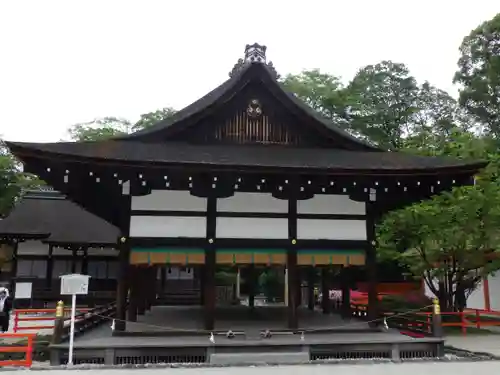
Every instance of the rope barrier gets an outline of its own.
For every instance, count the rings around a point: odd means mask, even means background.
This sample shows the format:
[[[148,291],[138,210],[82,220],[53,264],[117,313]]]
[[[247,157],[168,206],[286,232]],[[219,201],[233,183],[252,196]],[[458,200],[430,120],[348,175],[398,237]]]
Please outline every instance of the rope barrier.
[[[403,312],[394,314],[389,316],[379,318],[367,321],[354,322],[354,323],[351,322],[343,324],[331,326],[331,329],[352,327],[355,326],[364,326],[368,324],[377,323],[383,323],[388,320],[407,315],[414,313],[420,312],[429,308],[433,306],[432,304],[416,309],[408,310]],[[115,322],[133,323],[135,325],[160,329],[166,331],[183,332],[190,333],[188,332],[196,333],[200,332],[200,329],[196,329],[178,328],[174,327],[141,322],[135,322],[124,319],[117,319],[112,317],[96,314],[93,315],[112,321],[112,330]],[[296,332],[301,332],[301,330],[297,328]]]

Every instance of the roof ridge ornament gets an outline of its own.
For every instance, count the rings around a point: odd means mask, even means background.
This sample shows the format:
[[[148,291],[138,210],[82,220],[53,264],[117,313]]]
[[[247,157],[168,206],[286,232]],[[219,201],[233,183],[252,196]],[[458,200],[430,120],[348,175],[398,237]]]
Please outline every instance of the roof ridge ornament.
[[[274,67],[272,62],[267,62],[266,52],[267,46],[256,43],[252,44],[247,44],[245,48],[245,53],[244,58],[240,58],[234,66],[228,76],[232,77],[238,72],[250,64],[264,64],[272,74],[275,79],[280,78]]]

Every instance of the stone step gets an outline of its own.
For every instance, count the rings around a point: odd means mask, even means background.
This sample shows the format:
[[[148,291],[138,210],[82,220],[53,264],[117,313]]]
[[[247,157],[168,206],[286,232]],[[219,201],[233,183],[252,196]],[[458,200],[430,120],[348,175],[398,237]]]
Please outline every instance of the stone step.
[[[302,351],[300,352],[249,352],[227,353],[212,353],[210,356],[210,364],[219,365],[243,365],[274,364],[297,364],[309,362],[309,351]]]

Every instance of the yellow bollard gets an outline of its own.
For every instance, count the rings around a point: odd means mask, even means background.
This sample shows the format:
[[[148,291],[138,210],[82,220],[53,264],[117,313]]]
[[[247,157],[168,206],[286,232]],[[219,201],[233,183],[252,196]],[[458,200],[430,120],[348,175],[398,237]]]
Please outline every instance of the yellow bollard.
[[[54,329],[52,337],[52,344],[57,344],[61,343],[64,329],[64,305],[63,301],[59,301],[56,306],[56,314],[54,325]]]
[[[439,299],[438,298],[434,298],[433,301],[433,312],[435,315],[439,315],[441,314],[440,311]]]
[[[61,301],[58,301],[56,307],[56,318],[60,318],[64,316],[64,303],[61,299]]]
[[[439,300],[435,297],[433,300],[433,304],[432,325],[432,332],[434,337],[443,337],[443,331],[441,315]]]

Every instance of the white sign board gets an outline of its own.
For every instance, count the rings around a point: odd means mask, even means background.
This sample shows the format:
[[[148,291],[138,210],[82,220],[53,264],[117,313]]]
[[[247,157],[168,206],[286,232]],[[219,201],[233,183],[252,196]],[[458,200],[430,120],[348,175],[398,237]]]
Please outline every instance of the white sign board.
[[[90,276],[86,275],[76,274],[65,275],[61,276],[61,295],[88,295],[88,289]]]
[[[15,285],[15,294],[14,298],[17,299],[31,299],[32,297],[32,282],[16,282]]]

